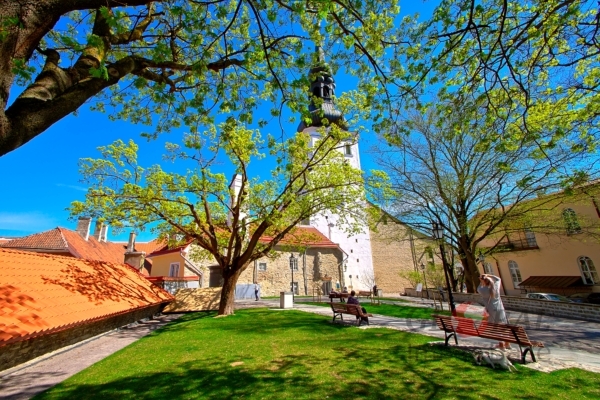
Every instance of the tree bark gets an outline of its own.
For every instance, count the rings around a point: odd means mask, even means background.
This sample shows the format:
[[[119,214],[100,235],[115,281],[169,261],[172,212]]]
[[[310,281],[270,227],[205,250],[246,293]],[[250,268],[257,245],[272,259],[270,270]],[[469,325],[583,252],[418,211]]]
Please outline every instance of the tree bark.
[[[107,87],[112,85],[132,70],[123,69],[122,59],[113,64],[113,73],[108,80],[100,79],[89,79],[89,68],[101,62],[84,53],[72,68],[58,68],[58,53],[54,51],[41,51],[47,57],[45,67],[36,78],[34,83],[22,93],[14,103],[8,107],[10,92],[16,78],[15,67],[18,63],[27,64],[45,36],[52,30],[62,15],[75,10],[95,10],[102,6],[117,7],[146,5],[154,0],[7,0],[0,2],[0,32],[2,36],[0,42],[0,156],[18,148],[44,131],[50,126],[67,115],[75,111],[86,101]]]
[[[470,239],[467,235],[462,235],[458,241],[462,255],[463,266],[465,267],[465,281],[467,288],[467,293],[475,293],[477,287],[479,283],[479,271],[477,267]]]
[[[223,279],[224,279],[219,306],[218,315],[230,315],[234,314],[235,288],[240,275],[245,270],[246,266],[241,266],[234,264],[232,264],[223,269]]]

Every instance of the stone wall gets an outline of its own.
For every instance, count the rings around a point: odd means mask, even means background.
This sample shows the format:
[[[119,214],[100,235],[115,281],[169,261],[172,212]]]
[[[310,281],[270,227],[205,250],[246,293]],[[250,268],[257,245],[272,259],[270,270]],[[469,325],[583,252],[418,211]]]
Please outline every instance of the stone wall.
[[[425,248],[426,242],[414,235],[410,235],[406,226],[397,222],[389,216],[385,219],[382,219],[371,232],[371,242],[375,282],[379,289],[383,289],[383,294],[390,293],[398,294],[403,292],[403,288],[410,286],[409,281],[400,276],[401,271],[415,271],[415,265],[414,258],[418,261]]]
[[[341,273],[342,253],[338,248],[308,248],[305,253],[294,253],[298,258],[298,270],[293,272],[294,282],[298,282],[298,295],[311,295],[318,290],[325,291],[328,281],[334,289],[337,283],[343,285]],[[251,265],[241,275],[237,283],[251,283],[255,281],[261,286],[261,296],[279,296],[281,291],[291,292],[292,275],[289,264],[290,252],[279,251],[277,259],[264,258],[257,261],[256,266]],[[267,263],[266,271],[257,270],[259,263]]]
[[[506,310],[560,317],[596,322],[600,322],[600,305],[577,303],[557,302],[512,296],[501,296],[504,306]],[[475,304],[483,305],[480,294],[458,293],[453,293],[455,303],[471,302]],[[421,297],[421,295],[411,288],[406,288],[405,291],[408,296]],[[430,290],[430,294],[433,295],[434,290]]]
[[[79,325],[56,332],[5,345],[0,347],[0,370],[7,369],[53,351],[71,345],[100,334],[146,318],[150,318],[161,311],[166,304],[160,304],[144,308]]]

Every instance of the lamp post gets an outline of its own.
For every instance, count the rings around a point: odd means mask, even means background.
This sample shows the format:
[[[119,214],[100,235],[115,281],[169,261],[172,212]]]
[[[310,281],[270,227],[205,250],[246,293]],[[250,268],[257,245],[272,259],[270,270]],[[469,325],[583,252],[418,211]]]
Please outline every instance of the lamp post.
[[[440,241],[439,243],[442,261],[448,294],[448,298],[451,311],[452,315],[456,317],[456,310],[453,297],[452,290],[450,284],[448,268],[446,260],[443,240],[444,232],[441,224],[433,222],[433,235],[435,239]]]
[[[422,271],[424,279],[425,287],[425,291],[427,292],[427,296],[429,300],[430,299],[428,291],[428,286],[426,280],[425,269],[425,265],[421,261],[420,268]]]
[[[291,289],[293,297],[293,302],[294,300],[295,293],[294,288],[294,270],[297,266],[297,264],[298,258],[294,256],[294,255],[292,252],[289,259],[290,263],[291,275],[292,279],[291,284]]]

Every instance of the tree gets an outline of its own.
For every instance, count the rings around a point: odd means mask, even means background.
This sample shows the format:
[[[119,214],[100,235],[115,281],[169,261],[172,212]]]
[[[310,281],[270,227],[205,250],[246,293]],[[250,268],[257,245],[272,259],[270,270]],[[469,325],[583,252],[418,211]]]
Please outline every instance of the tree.
[[[405,19],[401,31],[411,45],[398,48],[398,70],[407,92],[427,93],[432,87],[443,87],[440,97],[444,101],[466,93],[478,101],[485,98],[489,105],[490,118],[503,118],[512,129],[504,130],[502,138],[511,141],[517,136],[536,143],[542,150],[552,143],[564,139],[564,133],[577,128],[588,143],[598,143],[598,107],[600,80],[600,48],[598,38],[600,23],[596,2],[585,0],[534,0],[525,2],[517,0],[442,0],[430,19],[419,23],[415,17]],[[546,142],[539,139],[537,126],[541,123],[546,124]],[[573,149],[580,152],[590,150],[590,145]],[[424,102],[422,107],[433,106],[432,102]]]
[[[339,224],[344,224],[349,233],[357,231],[360,226],[358,219],[362,214],[363,180],[361,171],[353,169],[345,160],[342,150],[345,143],[354,139],[352,134],[334,125],[321,129],[322,136],[314,145],[308,134],[299,133],[283,142],[270,137],[264,143],[258,131],[248,129],[232,119],[220,125],[221,129],[187,135],[183,146],[172,144],[168,146],[170,157],[190,168],[186,174],[165,171],[158,165],[145,169],[136,164],[138,146],[131,142],[127,144],[119,141],[99,149],[103,157],[96,159],[82,159],[81,171],[85,180],[90,186],[84,202],[74,201],[70,209],[73,215],[89,215],[108,222],[117,228],[125,226],[140,230],[148,226],[164,240],[192,241],[203,250],[202,256],[220,265],[224,281],[219,309],[220,316],[233,313],[235,285],[240,275],[254,260],[273,254],[274,248],[286,235],[293,235],[295,226],[312,215],[341,209]],[[250,176],[251,161],[260,160],[267,152],[276,164],[269,179]],[[224,162],[216,155],[223,155],[238,174],[230,188],[226,176],[214,170]]]
[[[90,100],[97,111],[112,109],[111,117],[154,126],[155,131],[145,134],[150,137],[183,125],[194,131],[211,128],[217,113],[234,114],[245,123],[253,122],[253,111],[271,101],[273,115],[280,115],[284,103],[293,111],[307,113],[305,90],[309,83],[304,71],[311,62],[312,52],[305,49],[308,43],[322,44],[328,51],[332,65],[336,68],[343,66],[368,80],[366,70],[370,66],[376,73],[389,39],[394,15],[399,10],[395,1],[356,2],[343,0],[332,2],[315,1],[251,0],[226,1],[176,0],[7,0],[0,2],[0,156],[20,147]],[[9,103],[10,92],[26,87],[19,95],[12,94],[13,102]],[[325,27],[321,29],[318,21],[325,21]],[[258,120],[260,127],[267,122]]]
[[[464,267],[464,277],[469,293],[477,287],[479,274],[476,264],[477,248],[484,239],[500,232],[504,234],[531,229],[542,229],[544,219],[531,226],[531,215],[547,212],[558,207],[554,198],[537,196],[541,193],[562,189],[567,176],[574,182],[585,177],[571,174],[575,165],[584,165],[592,172],[595,168],[594,163],[586,163],[582,154],[572,152],[571,148],[586,140],[574,132],[560,142],[555,142],[542,152],[538,146],[524,138],[516,142],[503,137],[504,120],[497,119],[491,124],[486,108],[458,98],[449,104],[440,104],[438,113],[433,107],[424,112],[414,111],[396,120],[396,130],[386,135],[386,142],[377,149],[377,162],[390,177],[385,192],[395,196],[387,211],[404,222],[423,232],[431,232],[432,222],[438,222],[445,230],[447,244],[456,251]],[[545,131],[542,126],[537,134],[543,140],[551,140],[553,133]],[[383,177],[373,177],[381,184]]]

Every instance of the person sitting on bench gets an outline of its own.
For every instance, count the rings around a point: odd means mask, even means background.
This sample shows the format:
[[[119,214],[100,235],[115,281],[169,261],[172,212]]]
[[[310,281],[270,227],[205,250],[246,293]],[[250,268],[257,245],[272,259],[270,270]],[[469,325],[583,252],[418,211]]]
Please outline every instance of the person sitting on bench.
[[[355,297],[356,294],[354,290],[353,289],[350,293],[350,297],[348,299],[347,304],[352,304],[356,305],[361,306],[362,311],[365,315],[367,313],[366,309],[360,305],[360,303],[357,297]],[[368,318],[369,317],[361,317],[362,321],[369,323]]]
[[[341,293],[344,294],[348,294],[348,291],[346,286],[345,285]],[[341,298],[341,302],[345,302],[345,300],[343,296]]]

